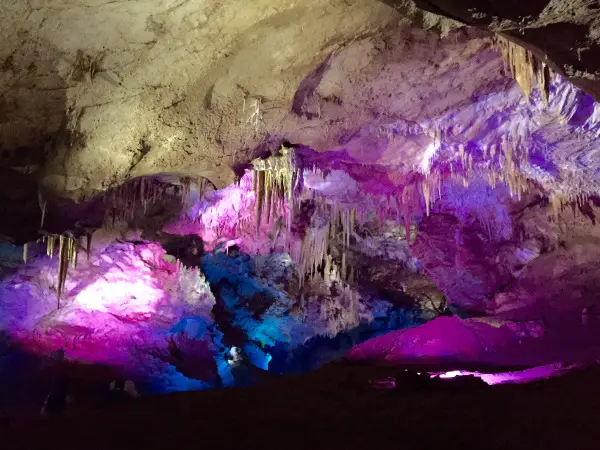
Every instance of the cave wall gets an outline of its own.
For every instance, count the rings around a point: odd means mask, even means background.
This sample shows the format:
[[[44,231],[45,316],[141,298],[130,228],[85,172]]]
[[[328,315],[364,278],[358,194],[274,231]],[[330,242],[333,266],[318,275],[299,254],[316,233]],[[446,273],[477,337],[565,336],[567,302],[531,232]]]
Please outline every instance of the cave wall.
[[[512,320],[533,320],[544,319],[555,324],[566,317],[580,325],[582,310],[595,314],[600,298],[595,288],[599,273],[596,261],[599,229],[597,223],[598,208],[594,199],[567,205],[554,215],[546,198],[539,194],[530,194],[517,203],[498,188],[501,196],[495,196],[495,208],[504,209],[503,213],[494,216],[474,205],[458,211],[452,205],[459,197],[455,197],[445,205],[445,198],[439,201],[440,211],[422,219],[416,241],[411,249],[428,274],[448,297],[449,302],[474,315],[490,315]],[[468,187],[471,193],[477,192],[477,187]],[[480,191],[490,191],[490,187],[479,187]]]

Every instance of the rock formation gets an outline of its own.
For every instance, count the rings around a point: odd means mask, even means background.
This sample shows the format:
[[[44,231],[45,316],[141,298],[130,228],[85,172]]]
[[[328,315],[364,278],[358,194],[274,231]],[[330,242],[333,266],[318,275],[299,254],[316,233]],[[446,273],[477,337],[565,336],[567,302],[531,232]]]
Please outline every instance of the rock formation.
[[[0,48],[0,171],[1,243],[0,330],[21,347],[40,355],[64,347],[70,358],[118,366],[162,392],[238,383],[263,372],[242,372],[245,363],[275,373],[310,370],[360,344],[349,356],[356,359],[378,356],[398,363],[411,358],[475,363],[532,365],[595,358],[599,233],[596,227],[600,161],[595,155],[600,130],[594,62],[596,19],[593,2],[536,2],[513,6],[498,2],[395,1],[265,2],[260,3],[167,1],[25,0],[1,6],[4,26]]]

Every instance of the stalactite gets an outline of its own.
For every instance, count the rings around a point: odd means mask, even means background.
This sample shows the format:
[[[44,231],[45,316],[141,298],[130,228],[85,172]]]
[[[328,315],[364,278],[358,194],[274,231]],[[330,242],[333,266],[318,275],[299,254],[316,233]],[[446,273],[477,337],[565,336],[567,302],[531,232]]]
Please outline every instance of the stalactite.
[[[340,222],[342,230],[342,255],[341,276],[344,281],[346,279],[347,269],[347,253],[350,246],[350,238],[353,232],[356,212],[355,209],[349,208],[343,208],[338,214],[340,218]]]
[[[265,171],[258,171],[256,174],[257,179],[256,202],[256,228],[258,233],[261,223],[264,199],[265,197],[265,180],[266,176]]]
[[[298,273],[300,286],[302,286],[307,275],[312,278],[317,272],[319,267],[323,262],[328,252],[329,247],[330,225],[330,221],[329,217],[325,218],[320,214],[324,211],[320,210],[313,215],[311,226],[306,230],[306,234],[302,242],[300,253],[298,260]]]
[[[53,258],[55,245],[55,241],[56,239],[54,235],[47,235],[49,236],[45,236],[47,245],[47,255],[51,258]]]
[[[60,308],[60,300],[64,286],[68,264],[67,252],[65,250],[64,246],[65,241],[64,236],[60,235],[59,238],[59,248],[58,265],[59,263],[58,272],[57,300],[57,308]]]
[[[422,183],[422,189],[425,201],[426,207],[426,214],[428,217],[430,213],[431,203],[430,192],[428,183],[426,181]]]
[[[47,204],[45,200],[44,200],[42,204],[41,214],[40,229],[43,229],[44,227],[46,212]]]
[[[177,197],[183,206],[187,205],[191,190],[191,186],[195,181],[190,177],[182,177],[179,181],[180,184],[175,184],[163,183],[157,179],[140,177],[129,181],[121,185],[106,192],[104,196],[104,202],[107,211],[114,226],[117,220],[130,221],[134,219],[139,209],[141,209],[145,215],[149,207],[157,201],[166,197]],[[198,184],[199,196],[201,196],[207,186],[203,178]]]
[[[563,206],[563,200],[555,192],[551,192],[550,195],[550,203],[552,208],[553,216],[555,220],[558,220],[558,218]]]
[[[86,251],[88,260],[90,259],[91,253],[92,234],[88,232],[87,234],[86,232]]]
[[[548,106],[550,89],[551,77],[551,72],[549,67],[543,62],[535,58],[536,66],[535,71],[537,83],[538,87],[539,87],[541,96],[545,106]]]
[[[549,89],[552,74],[548,66],[530,51],[519,45],[501,36],[496,36],[495,41],[495,46],[501,53],[504,63],[505,71],[513,76],[529,100],[535,82],[540,90],[541,97],[545,105],[548,105]]]
[[[269,189],[266,194],[266,203],[267,207],[266,216],[266,222],[269,223],[270,221],[272,208],[273,196],[273,190]],[[266,185],[271,185],[272,182],[271,177],[271,173],[267,171],[265,175],[266,177],[265,181]],[[258,223],[257,228],[258,230],[259,225]]]
[[[349,270],[348,265],[348,252],[351,236],[357,222],[357,210],[343,206],[335,202],[328,204],[324,197],[316,196],[315,201],[317,206],[311,218],[311,222],[302,241],[299,254],[294,257],[297,264],[300,286],[304,284],[307,275],[311,280],[318,274],[321,266],[327,275],[332,267],[331,245],[335,243],[339,244],[341,268],[334,267],[336,272],[344,281]]]
[[[432,173],[423,180],[422,181],[422,186],[421,188],[425,202],[425,210],[427,217],[431,213],[431,209],[433,205],[437,200],[441,198],[441,174],[436,172]]]
[[[410,234],[412,219],[413,215],[418,214],[421,210],[420,205],[420,194],[417,190],[417,187],[413,185],[408,185],[403,188],[401,198],[401,202],[403,213],[403,218],[407,243],[411,246],[411,232]]]
[[[285,211],[284,215],[287,230],[289,233],[295,208],[295,189],[302,173],[295,165],[295,155],[293,149],[282,146],[279,153],[266,159],[256,159],[252,161],[253,169],[253,185],[256,201],[256,227],[258,231],[262,222],[263,213],[266,209],[266,219],[268,223],[276,206]]]
[[[583,192],[579,192],[568,194],[562,194],[555,192],[550,192],[548,197],[553,219],[557,222],[560,214],[566,206],[570,206],[574,217],[577,217],[577,211],[580,207],[582,209],[588,205],[590,201],[590,194]]]
[[[41,240],[46,243],[46,250],[47,254],[51,259],[54,256],[56,248],[56,242],[58,238],[58,274],[57,297],[58,306],[60,307],[60,300],[66,280],[69,265],[73,267],[77,267],[77,253],[79,244],[77,238],[70,233],[58,235],[44,233]]]
[[[40,190],[38,190],[38,202],[40,209],[41,212],[40,229],[44,228],[45,219],[47,206],[47,201],[44,199]]]
[[[69,250],[70,259],[70,263],[73,268],[77,268],[78,256],[78,251],[77,251],[79,244],[78,239],[72,236],[69,240],[70,249]]]
[[[582,208],[588,204],[589,204],[590,195],[584,192],[567,195],[562,195],[556,192],[551,192],[548,197],[552,211],[552,216],[556,222],[558,219],[559,215],[565,207],[570,205],[573,212],[573,216],[577,218],[577,209]]]
[[[456,152],[456,159],[448,162],[446,166],[432,169],[419,184],[423,196],[425,200],[425,214],[429,214],[432,206],[436,199],[436,189],[437,191],[437,198],[441,198],[441,179],[448,179],[467,188],[473,179],[480,177],[487,181],[492,188],[496,187],[498,180],[505,184],[511,195],[519,199],[530,189],[527,179],[521,171],[521,167],[528,165],[528,147],[522,144],[519,136],[504,136],[500,143],[493,143],[482,148],[483,161],[476,165],[473,153],[469,152],[463,144],[458,144]],[[405,193],[402,199],[402,204],[406,204],[408,198]]]
[[[187,177],[183,177],[181,180],[181,192],[180,197],[182,206],[188,205],[187,204],[189,198],[189,195],[191,190],[190,187],[193,181],[191,178]]]

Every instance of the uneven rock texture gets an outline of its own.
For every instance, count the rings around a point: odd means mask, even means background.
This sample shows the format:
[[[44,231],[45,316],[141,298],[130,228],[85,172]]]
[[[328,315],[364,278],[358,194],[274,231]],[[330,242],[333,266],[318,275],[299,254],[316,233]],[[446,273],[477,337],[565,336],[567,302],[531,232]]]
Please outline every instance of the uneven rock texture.
[[[444,364],[448,362],[490,364],[520,365],[522,356],[517,353],[524,341],[538,339],[544,336],[544,328],[536,322],[518,324],[506,321],[475,319],[462,320],[455,317],[443,317],[434,320],[420,327],[393,332],[359,345],[346,355],[346,359],[352,361],[380,361],[388,364],[409,363],[425,363],[433,365]],[[541,358],[534,362],[539,364]]]
[[[250,4],[239,1],[138,0],[134,1],[64,0],[3,2],[0,13],[3,22],[0,49],[0,74],[2,87],[0,145],[3,165],[18,166],[30,171],[38,169],[43,185],[60,194],[75,197],[100,191],[131,176],[160,172],[173,172],[206,177],[220,187],[234,180],[230,167],[239,159],[247,162],[247,150],[256,146],[267,134],[279,133],[300,81],[332,52],[356,38],[376,31],[396,17],[385,5],[365,0],[349,5],[344,1],[319,2],[263,1]]]
[[[472,205],[462,209],[456,209],[456,202],[444,198],[439,203],[439,209],[421,221],[417,238],[411,250],[428,274],[448,297],[450,303],[471,313],[499,315],[505,318],[520,320],[543,319],[550,322],[570,321],[581,324],[581,315],[584,308],[593,316],[598,307],[598,296],[594,289],[599,274],[595,255],[599,253],[597,220],[598,208],[595,201],[573,204],[554,215],[549,213],[547,200],[538,195],[528,195],[519,202],[511,202],[500,189],[492,190],[487,186],[470,186],[467,191],[479,199],[479,206]],[[482,209],[482,200],[487,196],[495,211]],[[467,199],[470,195],[465,193],[452,199]]]
[[[4,281],[0,291],[3,312],[0,327],[14,341],[33,354],[44,355],[63,348],[69,358],[114,366],[133,375],[147,377],[162,374],[159,390],[172,390],[174,385],[186,386],[186,377],[189,385],[201,388],[206,385],[192,378],[214,383],[218,371],[212,354],[224,351],[219,345],[219,335],[209,328],[213,321],[210,313],[215,301],[203,277],[196,271],[178,270],[163,259],[164,251],[158,244],[142,245],[112,243],[106,247],[94,252],[89,259],[82,257],[77,269],[72,269],[63,295],[58,306],[56,292],[56,261],[41,255],[33,258],[29,265],[12,274]],[[182,354],[195,355],[197,370],[190,372],[189,367],[176,367],[181,364],[169,354],[168,345],[170,339],[175,339]],[[180,340],[178,327],[194,340]]]
[[[532,159],[526,164],[519,153],[520,172],[564,196],[597,190],[595,146],[588,144],[598,134],[595,107],[591,99],[558,78],[550,88],[550,105],[544,108],[536,91],[529,103],[511,79],[502,74],[501,61],[486,35],[463,29],[452,32],[450,23],[410,6],[396,14],[386,5],[364,0],[349,7],[341,1],[323,4],[253,4],[251,12],[233,2],[198,5],[192,2],[50,2],[29,4],[24,1],[3,5],[6,22],[20,32],[5,35],[1,48],[4,116],[0,130],[3,166],[32,175],[27,183],[32,189],[38,180],[49,194],[83,198],[138,175],[163,172],[209,178],[218,188],[233,182],[233,168],[277,148],[283,140],[305,144],[319,150],[347,151],[347,160],[390,168],[391,185],[407,184],[410,171],[434,169],[436,161],[455,161],[461,144],[476,166],[488,167],[480,156],[505,137],[517,154],[526,147]],[[412,28],[406,18],[424,27],[442,28],[442,36]],[[30,211],[21,220],[32,220]]]
[[[460,319],[456,317],[440,317],[419,327],[396,331],[377,337],[355,347],[345,356],[346,360],[356,362],[369,362],[389,365],[418,364],[433,367],[457,368],[498,367],[540,367],[557,362],[578,362],[595,360],[599,356],[597,334],[599,323],[595,324],[594,330],[571,327],[559,329],[544,326],[542,322],[515,322],[492,318]],[[546,376],[557,370],[549,367]]]
[[[523,236],[527,236],[520,248],[519,255],[527,261],[518,271],[514,272],[512,282],[502,287],[492,303],[487,306],[487,312],[520,320],[536,317],[542,317],[553,324],[575,322],[585,327],[587,322],[592,322],[597,315],[600,299],[596,289],[599,273],[597,255],[600,250],[598,236],[600,232],[596,222],[598,211],[597,205],[574,206],[564,210],[556,220],[544,221],[540,216],[541,205],[534,204],[520,212],[515,221]]]
[[[232,168],[286,139],[327,151],[342,144],[353,154],[366,146],[377,147],[384,161],[403,159],[406,166],[419,164],[429,143],[423,136],[411,136],[408,142],[384,142],[379,136],[415,121],[434,120],[466,99],[505,89],[509,79],[495,78],[489,55],[479,40],[465,40],[463,32],[453,35],[451,41],[440,41],[433,34],[412,33],[401,26],[381,35],[381,27],[396,25],[404,16],[426,28],[438,27],[447,35],[453,24],[406,3],[396,15],[389,7],[365,0],[349,7],[343,2],[323,4],[253,4],[252,12],[233,2],[198,5],[192,2],[53,2],[29,3],[21,1],[3,5],[4,31],[1,53],[3,85],[1,141],[3,165],[37,175],[43,186],[56,193],[76,198],[97,192],[133,176],[159,172],[175,172],[196,177],[205,176],[220,188],[233,180]],[[562,17],[557,11],[544,15],[546,22]],[[584,98],[577,99],[588,111],[590,107]],[[583,11],[574,7],[576,21]],[[577,119],[584,123],[591,112]]]
[[[278,148],[283,140],[309,145],[318,151],[339,151],[346,162],[372,165],[375,170],[388,170],[389,190],[411,182],[410,172],[429,171],[452,163],[461,174],[467,171],[467,160],[472,157],[474,170],[489,171],[489,165],[502,165],[504,156],[489,154],[495,144],[502,153],[510,146],[518,172],[541,183],[546,189],[568,196],[597,190],[595,147],[591,144],[598,132],[596,108],[591,98],[557,77],[550,87],[550,104],[545,108],[536,89],[529,102],[512,79],[503,74],[501,60],[486,35],[469,30],[448,31],[447,37],[412,28],[407,22],[383,32],[374,32],[400,18],[383,5],[359,2],[329,33],[326,24],[339,14],[340,4],[332,4],[302,32],[304,21],[321,9],[297,5],[288,13],[252,6],[258,25],[236,32],[225,28],[232,41],[214,41],[215,26],[225,21],[233,28],[233,6],[225,3],[214,10],[215,18],[191,32],[187,18],[202,14],[188,1],[162,16],[146,15],[148,23],[160,16],[171,28],[183,21],[178,30],[162,34],[135,14],[136,27],[123,25],[132,19],[137,2],[101,4],[90,8],[98,13],[90,16],[85,8],[40,7],[31,11],[24,26],[42,23],[27,35],[30,47],[12,36],[5,41],[14,45],[6,51],[5,86],[6,118],[0,131],[8,168],[31,174],[27,182],[33,189],[38,179],[45,193],[78,198],[102,191],[135,175],[170,172],[209,179],[219,188],[233,181],[233,167]],[[50,123],[58,114],[48,106],[27,106],[40,92],[65,94],[62,120]],[[115,27],[98,27],[98,33],[126,33],[118,41],[113,34],[93,39],[88,35],[96,28],[83,26],[90,17],[110,19]],[[37,87],[49,74],[69,80],[65,86]],[[38,48],[45,40],[56,41],[59,57]],[[78,73],[76,53],[83,47],[85,73]],[[83,36],[76,40],[66,31],[80,22]],[[268,44],[287,51],[286,55],[264,49]],[[40,54],[49,61],[30,64]],[[87,54],[102,55],[102,60],[86,59]],[[270,40],[271,33],[279,33],[286,38]],[[207,35],[212,36],[211,44],[201,47]],[[54,108],[56,98],[43,100]],[[417,20],[415,9],[405,13]],[[19,18],[17,3],[11,10]],[[427,20],[426,26],[443,26]]]
[[[22,351],[40,358],[62,348],[69,360],[106,365],[146,383],[151,392],[167,392],[246,383],[247,371],[251,364],[266,372],[276,348],[277,373],[292,370],[305,371],[331,361],[353,345],[374,334],[422,322],[436,314],[435,304],[421,304],[417,301],[400,304],[372,287],[349,286],[337,276],[316,277],[300,291],[295,267],[289,255],[281,252],[251,257],[233,250],[223,249],[203,256],[201,248],[193,257],[178,259],[164,249],[189,248],[193,238],[161,234],[159,238],[163,243],[140,240],[140,231],[124,233],[118,226],[93,232],[89,255],[80,248],[78,266],[70,268],[62,296],[58,297],[58,258],[44,255],[42,245],[30,246],[27,263],[20,266],[13,265],[15,254],[2,250],[2,266],[7,266],[0,287],[0,331]],[[437,292],[434,302],[441,296],[434,286],[413,270],[412,276],[402,278],[415,296],[422,291]],[[329,340],[361,328],[361,334],[348,334],[346,347],[329,352]],[[303,347],[316,337],[327,351],[315,347],[307,357]],[[208,237],[203,223],[196,223],[197,234]],[[412,287],[412,280],[422,280]]]

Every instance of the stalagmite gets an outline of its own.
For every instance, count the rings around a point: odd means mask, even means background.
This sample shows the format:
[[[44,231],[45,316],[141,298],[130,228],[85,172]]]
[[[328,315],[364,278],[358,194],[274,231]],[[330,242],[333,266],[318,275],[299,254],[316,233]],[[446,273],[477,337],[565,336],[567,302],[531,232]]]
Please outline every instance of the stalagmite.
[[[28,255],[28,243],[25,243],[23,247],[23,262],[26,263],[27,263]]]

